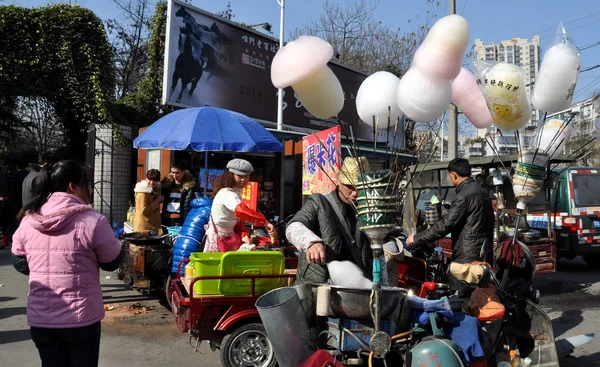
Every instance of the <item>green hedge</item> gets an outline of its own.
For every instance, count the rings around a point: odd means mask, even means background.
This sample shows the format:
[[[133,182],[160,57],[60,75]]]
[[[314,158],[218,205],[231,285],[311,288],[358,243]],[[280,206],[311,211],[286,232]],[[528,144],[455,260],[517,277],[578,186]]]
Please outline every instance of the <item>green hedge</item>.
[[[13,99],[18,96],[38,96],[47,98],[53,102],[69,138],[72,154],[77,155],[84,153],[85,145],[85,129],[90,124],[104,124],[112,122],[107,108],[113,103],[115,80],[111,48],[102,21],[89,9],[66,5],[55,5],[46,7],[31,9],[12,6],[0,6],[0,89],[0,100]],[[0,116],[9,116],[11,112],[6,110],[11,104],[0,104]]]

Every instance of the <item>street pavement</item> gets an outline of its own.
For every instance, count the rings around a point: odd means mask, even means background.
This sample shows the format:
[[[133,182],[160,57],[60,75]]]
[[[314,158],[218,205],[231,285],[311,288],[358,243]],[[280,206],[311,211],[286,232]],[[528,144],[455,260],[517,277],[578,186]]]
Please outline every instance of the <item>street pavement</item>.
[[[142,296],[127,288],[122,282],[111,277],[111,273],[101,272],[105,303],[115,308],[107,312],[102,324],[102,334],[100,358],[100,366],[106,367],[121,366],[159,366],[163,365],[220,366],[218,352],[212,352],[206,344],[201,344],[198,352],[194,351],[187,335],[178,333],[172,316],[157,300]],[[541,305],[553,320],[554,330],[557,337],[566,337],[579,334],[600,331],[600,270],[591,269],[581,260],[567,261],[561,260],[561,272],[536,276],[535,284],[542,291]],[[40,365],[37,351],[31,339],[25,316],[26,308],[27,278],[14,270],[10,262],[10,250],[0,250],[0,365],[27,367]],[[574,357],[567,358],[561,366],[566,367],[600,366],[600,333],[598,339],[575,352]],[[151,307],[148,311],[137,315],[126,308],[136,302]]]
[[[218,352],[212,352],[205,343],[201,344],[197,353],[190,344],[188,336],[177,331],[172,314],[160,304],[157,300],[142,296],[125,286],[122,281],[107,278],[115,278],[108,272],[101,272],[101,281],[103,288],[105,304],[115,308],[111,311],[107,311],[106,316],[102,323],[102,334],[99,366],[104,367],[127,366],[182,366],[207,367],[220,365]],[[28,288],[27,277],[15,271],[10,261],[10,249],[0,250],[0,366],[17,366],[21,367],[40,366],[40,359],[30,334],[26,319],[26,296]],[[128,311],[127,307],[137,302],[152,307],[148,312],[136,315],[134,311]]]

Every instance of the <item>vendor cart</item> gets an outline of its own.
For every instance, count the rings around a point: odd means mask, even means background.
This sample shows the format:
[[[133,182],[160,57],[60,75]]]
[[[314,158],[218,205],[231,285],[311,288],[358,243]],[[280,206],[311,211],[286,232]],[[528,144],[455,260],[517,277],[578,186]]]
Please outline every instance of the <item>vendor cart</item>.
[[[168,290],[169,300],[179,333],[188,332],[196,350],[202,341],[207,341],[213,351],[220,349],[221,364],[226,367],[237,366],[249,366],[272,367],[277,363],[271,342],[268,338],[259,316],[255,303],[259,296],[260,281],[272,279],[286,285],[295,277],[295,273],[270,275],[254,274],[223,276],[203,276],[192,278],[189,284],[180,276],[182,267],[189,262],[189,258],[180,262],[178,266],[177,278],[173,280]],[[246,292],[235,295],[196,295],[196,285],[206,281],[244,280],[251,282]]]
[[[171,258],[171,239],[169,235],[158,236],[145,233],[135,232],[121,235],[122,253],[123,260],[116,274],[124,283],[143,295],[157,295],[162,296],[165,294],[164,289],[169,273]]]
[[[496,216],[495,245],[506,239],[511,238],[514,233],[514,226],[517,215],[516,202],[509,177],[512,173],[512,169],[518,158],[515,154],[511,156],[497,156],[468,159],[481,187],[489,192],[493,203]],[[448,206],[454,197],[455,191],[447,175],[448,162],[436,162],[415,170],[415,179],[413,189],[416,204],[415,215],[419,224],[423,226],[425,205],[434,193],[442,204]],[[556,235],[549,220],[546,228],[530,228],[521,224],[517,238],[526,245],[534,256],[536,263],[536,272],[543,273],[556,271]],[[529,217],[535,213],[551,217],[552,208],[550,204],[553,190],[553,173],[552,168],[560,164],[568,164],[573,161],[562,157],[555,157],[548,166],[546,184],[544,189],[529,205],[528,209],[522,213],[525,217]],[[451,238],[446,238],[437,243],[444,249],[445,256],[451,256],[452,252]]]

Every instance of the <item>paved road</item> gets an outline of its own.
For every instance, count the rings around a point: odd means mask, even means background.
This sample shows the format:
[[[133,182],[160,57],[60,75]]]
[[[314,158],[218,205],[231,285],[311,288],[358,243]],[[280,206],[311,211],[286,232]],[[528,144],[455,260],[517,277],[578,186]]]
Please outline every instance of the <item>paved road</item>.
[[[206,346],[200,348],[203,354],[195,352],[190,345],[188,336],[177,333],[171,314],[156,301],[143,297],[128,289],[119,280],[107,279],[108,273],[101,273],[105,303],[115,307],[114,311],[109,311],[102,325],[102,335],[100,365],[108,367],[125,365],[135,366],[182,365],[199,367],[220,365],[218,353],[207,350]],[[589,269],[582,261],[561,261],[561,272],[536,277],[536,284],[542,292],[541,306],[547,311],[553,320],[555,335],[564,337],[584,333],[600,331],[600,270]],[[26,307],[27,278],[16,272],[10,263],[9,250],[0,250],[0,328],[0,361],[3,366],[17,365],[23,367],[40,365],[36,349],[31,341],[25,315]],[[576,357],[566,361],[570,367],[600,366],[600,333],[597,340],[574,353]],[[148,312],[137,316],[126,310],[126,306],[138,301],[153,308]]]
[[[115,310],[107,312],[102,324],[102,335],[100,357],[100,367],[127,366],[179,366],[210,367],[220,365],[218,352],[207,351],[205,346],[201,346],[200,350],[203,354],[194,351],[189,342],[189,337],[177,332],[172,315],[156,301],[139,295],[126,287],[121,281],[105,278],[111,274],[102,271],[101,279],[103,287],[105,304],[113,305]],[[0,326],[0,365],[25,367],[40,366],[38,353],[30,337],[25,315],[26,309],[27,277],[16,272],[10,262],[10,251],[5,249],[0,251]],[[138,315],[126,310],[126,306],[139,301],[144,305],[153,306],[151,311]]]

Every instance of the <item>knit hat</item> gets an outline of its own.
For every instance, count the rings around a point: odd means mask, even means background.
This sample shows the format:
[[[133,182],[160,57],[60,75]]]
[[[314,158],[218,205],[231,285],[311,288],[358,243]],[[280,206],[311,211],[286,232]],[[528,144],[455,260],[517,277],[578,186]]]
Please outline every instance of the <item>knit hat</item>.
[[[337,178],[339,182],[345,185],[356,185],[358,182],[360,174],[370,172],[369,164],[366,157],[345,157],[341,169],[337,174]]]
[[[227,169],[231,172],[238,175],[250,175],[254,170],[254,169],[251,163],[245,160],[241,159],[233,159],[227,163]]]

